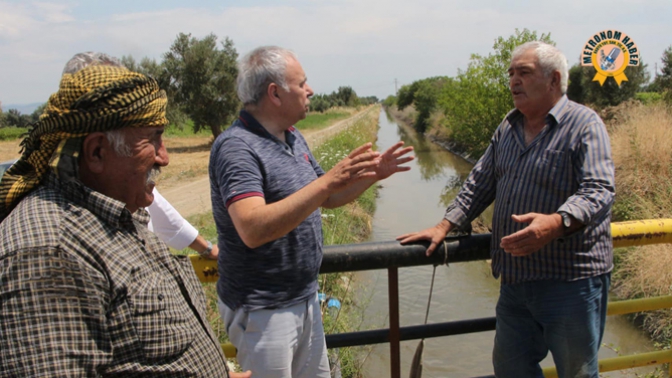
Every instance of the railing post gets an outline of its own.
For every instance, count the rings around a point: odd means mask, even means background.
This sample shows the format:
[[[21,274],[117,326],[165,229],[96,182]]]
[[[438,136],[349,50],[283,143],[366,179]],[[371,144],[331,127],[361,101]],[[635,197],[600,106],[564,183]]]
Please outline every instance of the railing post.
[[[390,267],[388,270],[388,288],[390,323],[389,337],[390,345],[390,356],[391,378],[400,378],[400,335],[399,312],[398,278],[398,267]]]

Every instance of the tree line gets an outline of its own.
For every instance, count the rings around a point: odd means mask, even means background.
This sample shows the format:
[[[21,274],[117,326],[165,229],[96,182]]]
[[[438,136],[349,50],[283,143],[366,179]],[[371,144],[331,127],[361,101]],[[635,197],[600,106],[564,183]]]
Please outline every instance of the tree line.
[[[121,61],[128,69],[151,76],[157,80],[160,87],[166,91],[168,98],[167,116],[172,125],[182,128],[193,123],[193,131],[198,132],[204,129],[209,129],[215,137],[221,133],[223,127],[227,127],[241,108],[235,89],[235,82],[238,71],[237,64],[238,54],[231,39],[226,36],[219,44],[217,35],[210,34],[201,39],[194,37],[190,34],[180,33],[160,61],[145,57],[138,61],[130,55],[121,57]],[[332,107],[341,106],[357,106],[378,102],[376,97],[358,97],[355,91],[349,86],[343,86],[331,94],[316,94],[312,100],[311,110],[323,112]],[[0,127],[12,127],[25,128],[37,121],[45,106],[43,105],[30,115],[22,114],[17,109],[10,109],[4,113],[0,105]]]
[[[539,40],[554,45],[549,33],[538,35],[536,31],[516,29],[515,33],[508,38],[498,37],[493,46],[493,52],[486,56],[473,54],[466,69],[459,70],[455,77],[444,76],[427,78],[402,86],[394,96],[390,96],[382,102],[387,106],[396,105],[400,111],[411,105],[416,109],[416,116],[413,126],[418,131],[425,132],[430,125],[430,119],[437,120],[433,126],[438,127],[442,135],[448,138],[457,151],[476,156],[482,155],[489,143],[490,137],[503,118],[513,107],[513,101],[508,88],[508,68],[512,53],[516,46],[529,41]],[[614,79],[608,79],[603,86],[592,80],[595,74],[594,67],[582,67],[578,63],[570,68],[567,94],[570,99],[598,109],[619,104],[633,98],[644,102],[666,101],[672,105],[672,46],[663,53],[663,68],[649,85],[650,76],[643,62],[626,70],[628,81],[624,81],[619,88]]]

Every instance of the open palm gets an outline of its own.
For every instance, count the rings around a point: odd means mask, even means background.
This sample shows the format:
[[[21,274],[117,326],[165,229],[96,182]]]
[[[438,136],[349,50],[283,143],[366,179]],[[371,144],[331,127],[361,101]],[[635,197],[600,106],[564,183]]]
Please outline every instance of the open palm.
[[[402,148],[405,142],[401,141],[395,144],[384,152],[379,158],[379,162],[373,169],[376,175],[376,180],[382,180],[397,172],[406,171],[410,170],[410,167],[401,165],[414,159],[414,156],[408,154],[413,151],[413,147],[408,147]]]

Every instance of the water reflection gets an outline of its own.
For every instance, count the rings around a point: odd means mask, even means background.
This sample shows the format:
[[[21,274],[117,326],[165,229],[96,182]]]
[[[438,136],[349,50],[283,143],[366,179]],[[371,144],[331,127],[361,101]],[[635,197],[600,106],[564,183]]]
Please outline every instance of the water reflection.
[[[431,180],[439,177],[443,178],[448,177],[456,177],[461,180],[465,179],[470,169],[470,164],[460,157],[446,152],[442,147],[425,139],[423,135],[410,127],[397,125],[397,136],[408,145],[414,146],[417,162],[417,168],[419,169],[420,175],[424,180]],[[390,123],[395,124],[394,119]]]

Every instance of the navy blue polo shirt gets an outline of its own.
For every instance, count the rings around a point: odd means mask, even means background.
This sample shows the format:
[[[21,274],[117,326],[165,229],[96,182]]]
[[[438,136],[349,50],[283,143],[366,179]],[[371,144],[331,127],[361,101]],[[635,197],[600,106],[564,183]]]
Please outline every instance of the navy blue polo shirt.
[[[268,204],[279,201],[289,196],[324,174],[312,155],[303,136],[293,126],[285,132],[286,143],[268,133],[247,111],[241,111],[238,119],[215,140],[211,152],[209,170],[213,213],[218,233],[219,261],[219,280],[217,286],[218,295],[228,307],[235,310],[241,306],[247,311],[288,307],[305,300],[316,293],[318,272],[322,259],[322,245],[323,241],[320,209],[315,210],[297,227],[285,236],[253,249],[247,247],[238,234],[227,209],[230,204],[236,201],[254,196],[263,197]]]

